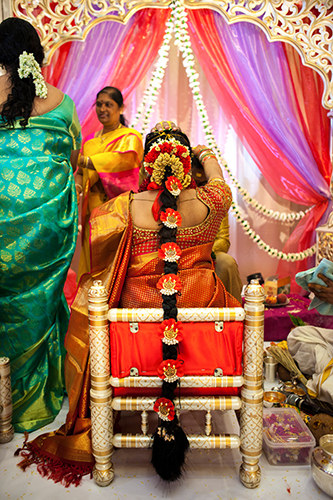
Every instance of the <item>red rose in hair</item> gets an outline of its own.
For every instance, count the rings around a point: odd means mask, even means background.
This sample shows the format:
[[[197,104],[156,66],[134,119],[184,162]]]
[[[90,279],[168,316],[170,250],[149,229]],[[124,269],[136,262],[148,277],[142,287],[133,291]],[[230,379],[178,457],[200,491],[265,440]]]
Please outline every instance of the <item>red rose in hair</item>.
[[[164,398],[160,398],[156,400],[156,401],[153,408],[156,413],[158,413],[160,419],[167,421],[172,421],[174,418],[175,414],[174,405],[170,399]]]
[[[160,337],[162,338],[162,342],[168,345],[174,345],[180,342],[182,339],[180,332],[182,328],[180,322],[177,322],[172,318],[163,321],[160,325],[159,328],[161,332]]]
[[[166,274],[160,278],[156,286],[160,290],[162,294],[167,295],[172,295],[176,293],[182,289],[181,281],[180,280],[178,276],[174,274]]]
[[[173,149],[174,149],[174,145],[172,143],[168,142],[164,142],[161,144],[159,144],[159,148],[161,153],[166,153],[171,154]]]
[[[180,213],[170,208],[168,208],[163,212],[161,212],[160,216],[160,220],[161,220],[163,224],[170,228],[176,228],[176,227],[181,225],[182,219]]]
[[[179,259],[182,252],[181,250],[177,244],[173,242],[167,242],[169,243],[162,244],[160,249],[158,251],[158,257],[168,262],[177,262]]]
[[[184,375],[184,371],[182,365],[179,361],[170,359],[167,359],[162,362],[159,366],[157,371],[159,378],[166,381],[167,382],[171,383],[175,381]]]

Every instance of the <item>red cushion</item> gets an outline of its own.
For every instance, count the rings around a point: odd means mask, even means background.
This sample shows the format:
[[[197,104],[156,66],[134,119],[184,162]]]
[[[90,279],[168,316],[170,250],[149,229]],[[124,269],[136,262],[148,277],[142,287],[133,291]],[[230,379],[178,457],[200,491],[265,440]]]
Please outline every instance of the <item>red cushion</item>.
[[[215,329],[215,323],[182,323],[182,340],[179,344],[179,352],[178,359],[183,361],[184,375],[192,375],[213,376],[215,368],[221,368],[224,375],[242,375],[243,322],[225,322],[223,331],[218,333]],[[139,323],[139,331],[135,333],[130,332],[129,323],[110,323],[111,363],[112,377],[121,378],[129,376],[131,367],[137,368],[140,376],[156,376],[158,367],[162,360],[162,342],[159,335],[160,331],[158,323]]]

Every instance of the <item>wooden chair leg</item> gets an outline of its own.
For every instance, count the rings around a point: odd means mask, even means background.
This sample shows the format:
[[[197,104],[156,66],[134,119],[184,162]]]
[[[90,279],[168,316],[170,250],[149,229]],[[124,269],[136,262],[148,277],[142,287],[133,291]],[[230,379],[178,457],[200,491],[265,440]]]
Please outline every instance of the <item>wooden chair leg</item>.
[[[114,477],[114,471],[111,459],[113,451],[113,428],[112,391],[109,381],[110,377],[110,348],[108,318],[108,301],[106,290],[101,281],[94,281],[93,285],[90,289],[88,295],[90,350],[91,388],[90,392],[91,410],[92,434],[92,448],[95,459],[95,464],[93,472],[93,476],[96,483],[100,486],[106,486],[110,484]]]
[[[242,463],[240,469],[240,479],[244,486],[248,488],[255,488],[259,486],[261,478],[261,471],[259,465],[259,461],[262,451],[262,430],[263,408],[263,361],[264,339],[264,290],[259,284],[257,280],[252,280],[250,285],[246,288],[245,295],[245,303],[244,307],[246,315],[245,319],[244,338],[244,352],[243,367],[244,383],[241,393],[242,405],[240,419],[240,428]]]

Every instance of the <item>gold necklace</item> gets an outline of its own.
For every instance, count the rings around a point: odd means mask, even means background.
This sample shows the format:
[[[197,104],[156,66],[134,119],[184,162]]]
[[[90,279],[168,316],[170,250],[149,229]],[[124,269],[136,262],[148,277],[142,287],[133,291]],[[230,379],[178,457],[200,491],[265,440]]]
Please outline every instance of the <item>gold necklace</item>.
[[[104,134],[103,134],[103,130],[100,130],[98,134],[98,138],[99,136],[101,140],[101,144],[103,144],[103,143],[106,138],[105,136],[103,139],[103,135],[109,134],[108,133],[112,131],[113,131],[122,127],[122,126],[121,122],[117,128],[116,126],[116,129],[111,130],[107,132]]]

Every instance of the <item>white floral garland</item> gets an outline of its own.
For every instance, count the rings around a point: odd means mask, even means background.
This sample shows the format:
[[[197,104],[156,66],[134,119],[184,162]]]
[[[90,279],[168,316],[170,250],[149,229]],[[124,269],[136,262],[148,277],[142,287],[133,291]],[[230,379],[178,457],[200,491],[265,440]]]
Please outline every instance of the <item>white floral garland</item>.
[[[35,86],[35,90],[36,96],[41,98],[46,99],[48,94],[48,90],[43,76],[41,72],[41,69],[34,56],[32,52],[28,54],[25,50],[19,57],[19,63],[18,74],[21,79],[27,78],[31,74],[33,78],[33,82]]]
[[[214,136],[200,91],[199,76],[194,67],[194,57],[189,36],[187,30],[187,14],[181,0],[174,0],[171,5],[172,11],[171,16],[167,23],[163,43],[159,51],[159,58],[155,66],[156,67],[147,90],[144,94],[143,100],[133,122],[133,128],[144,114],[142,132],[143,136],[148,130],[149,119],[158,96],[168,62],[168,57],[172,32],[175,31],[175,42],[182,54],[184,68],[189,79],[189,83],[197,108],[206,138],[208,146],[213,149],[221,165],[225,168],[231,181],[237,188],[245,203],[264,216],[286,224],[301,220],[314,206],[300,212],[282,213],[268,209],[250,196],[247,190],[241,186],[228,167],[220,151]],[[231,209],[236,219],[242,226],[244,230],[253,241],[257,243],[258,247],[272,257],[292,262],[303,260],[313,255],[316,251],[316,244],[308,249],[298,253],[291,253],[287,254],[271,247],[262,240],[251,228],[249,224],[242,216],[239,208],[233,201]]]
[[[254,230],[252,230],[248,222],[242,217],[242,213],[240,208],[232,201],[231,209],[236,219],[241,225],[245,233],[257,244],[260,249],[265,251],[272,257],[291,262],[294,262],[303,260],[314,255],[316,252],[317,245],[315,244],[309,248],[301,252],[295,253],[285,253],[276,249],[272,248],[261,239],[259,235],[256,234]]]

